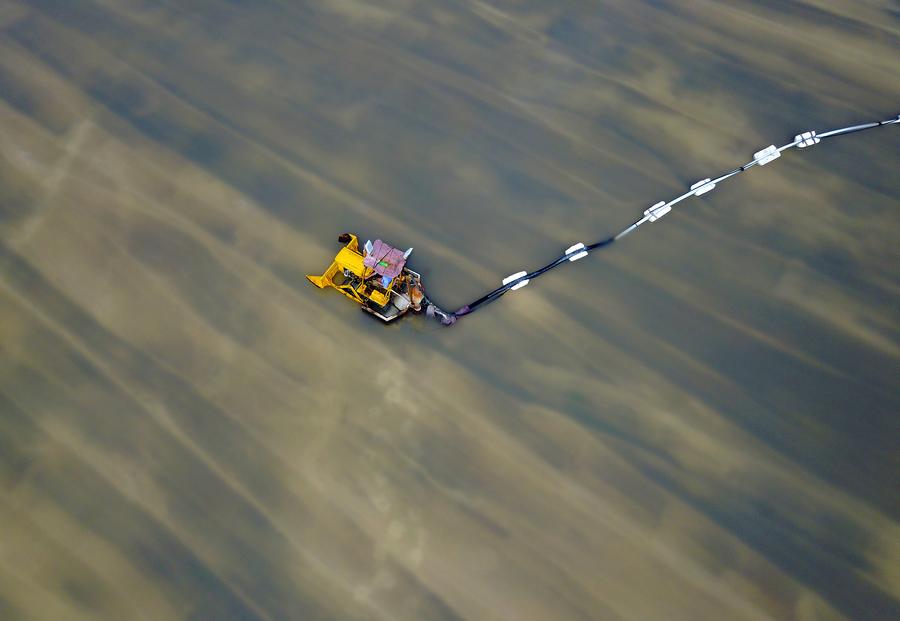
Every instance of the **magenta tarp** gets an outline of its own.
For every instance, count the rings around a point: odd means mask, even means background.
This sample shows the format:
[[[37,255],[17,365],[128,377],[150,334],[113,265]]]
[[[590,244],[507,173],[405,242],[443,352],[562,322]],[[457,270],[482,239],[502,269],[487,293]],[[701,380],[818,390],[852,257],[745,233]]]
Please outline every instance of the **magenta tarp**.
[[[401,272],[405,264],[404,252],[398,249],[392,247],[379,239],[374,242],[372,252],[365,256],[363,263],[366,266],[373,269],[378,274],[392,279],[398,276]]]

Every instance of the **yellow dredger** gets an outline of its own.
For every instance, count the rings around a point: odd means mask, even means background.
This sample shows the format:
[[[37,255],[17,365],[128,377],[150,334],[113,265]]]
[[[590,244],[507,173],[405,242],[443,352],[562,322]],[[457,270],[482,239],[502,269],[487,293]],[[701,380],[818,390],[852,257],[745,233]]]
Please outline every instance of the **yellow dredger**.
[[[363,310],[386,322],[391,322],[409,311],[420,312],[425,295],[420,275],[406,267],[406,261],[412,251],[412,247],[404,252],[385,243],[381,239],[366,243],[362,253],[356,235],[344,233],[337,240],[345,245],[338,253],[330,267],[320,276],[307,275],[308,279],[319,288],[332,287],[359,304]]]

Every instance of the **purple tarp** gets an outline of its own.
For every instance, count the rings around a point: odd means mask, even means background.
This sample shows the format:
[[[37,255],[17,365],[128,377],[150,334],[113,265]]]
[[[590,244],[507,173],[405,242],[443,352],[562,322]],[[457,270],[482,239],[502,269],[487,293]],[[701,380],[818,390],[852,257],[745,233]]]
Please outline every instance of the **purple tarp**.
[[[379,239],[374,242],[372,252],[365,256],[363,262],[365,266],[373,269],[378,274],[392,279],[398,276],[401,272],[405,264],[404,252],[398,249],[392,247]]]

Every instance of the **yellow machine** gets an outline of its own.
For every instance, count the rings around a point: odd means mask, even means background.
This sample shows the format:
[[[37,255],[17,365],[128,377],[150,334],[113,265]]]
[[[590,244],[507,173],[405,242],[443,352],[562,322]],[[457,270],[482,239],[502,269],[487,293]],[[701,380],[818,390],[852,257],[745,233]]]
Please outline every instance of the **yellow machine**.
[[[381,240],[367,243],[362,253],[356,235],[344,233],[337,239],[346,245],[339,251],[330,267],[320,276],[307,275],[308,279],[319,288],[332,287],[359,304],[366,311],[386,322],[395,320],[409,311],[420,312],[425,295],[420,275],[404,266],[412,248],[404,252],[388,245]]]

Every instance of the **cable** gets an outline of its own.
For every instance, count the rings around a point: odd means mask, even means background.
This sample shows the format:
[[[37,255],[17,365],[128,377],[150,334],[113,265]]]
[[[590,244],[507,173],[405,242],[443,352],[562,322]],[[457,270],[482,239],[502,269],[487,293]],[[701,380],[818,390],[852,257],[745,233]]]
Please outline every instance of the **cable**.
[[[758,165],[764,166],[779,158],[784,151],[793,148],[805,148],[816,145],[825,139],[893,124],[900,124],[900,114],[896,118],[862,124],[820,133],[810,130],[796,135],[793,141],[780,147],[771,145],[755,153],[751,162],[715,178],[706,178],[691,185],[688,191],[669,201],[660,201],[643,212],[643,216],[614,236],[588,245],[581,243],[574,244],[555,260],[531,272],[521,271],[513,274],[503,279],[501,286],[452,313],[441,310],[426,297],[427,315],[439,318],[443,325],[452,325],[460,317],[467,315],[497,299],[509,291],[517,290],[527,285],[536,278],[567,262],[574,262],[625,237],[647,222],[655,222],[671,211],[674,205],[690,198],[700,196],[713,190],[721,183]]]

